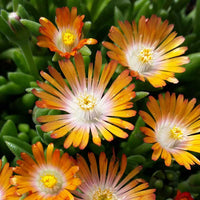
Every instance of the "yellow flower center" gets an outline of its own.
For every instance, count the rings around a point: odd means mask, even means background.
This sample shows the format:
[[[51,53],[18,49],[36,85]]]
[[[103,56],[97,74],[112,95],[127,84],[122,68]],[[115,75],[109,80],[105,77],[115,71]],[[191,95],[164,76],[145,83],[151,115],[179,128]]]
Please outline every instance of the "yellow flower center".
[[[75,40],[75,36],[71,33],[69,32],[65,32],[67,33],[64,33],[63,37],[63,41],[65,45],[72,45],[73,44]]]
[[[87,95],[83,95],[79,96],[78,101],[79,106],[84,110],[92,110],[96,104],[96,97],[95,99],[92,95],[86,94]]]
[[[41,182],[43,182],[44,186],[48,188],[52,188],[56,185],[57,181],[57,178],[53,175],[45,175],[41,177]]]
[[[111,191],[107,189],[101,190],[101,188],[99,188],[93,195],[93,199],[91,200],[117,200],[116,196],[115,198]]]
[[[152,60],[152,55],[153,53],[151,49],[147,48],[146,48],[142,50],[141,50],[138,56],[140,61],[143,63],[147,63]]]
[[[179,140],[181,140],[183,137],[183,133],[179,127],[174,126],[170,131],[171,135],[170,135],[172,139]]]

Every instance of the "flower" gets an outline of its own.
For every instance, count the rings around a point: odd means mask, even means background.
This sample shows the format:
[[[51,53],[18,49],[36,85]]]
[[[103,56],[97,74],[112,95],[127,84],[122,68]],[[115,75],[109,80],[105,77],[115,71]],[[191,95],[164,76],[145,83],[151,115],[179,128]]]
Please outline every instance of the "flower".
[[[178,189],[176,197],[175,196],[174,200],[195,200],[190,196],[192,195],[188,192],[185,192],[181,193]]]
[[[147,182],[140,178],[134,180],[133,177],[135,176],[141,171],[142,167],[140,165],[134,169],[123,179],[121,179],[126,169],[127,163],[127,157],[123,154],[121,159],[121,163],[120,165],[114,154],[109,163],[104,152],[101,152],[99,159],[99,167],[97,166],[98,164],[93,153],[89,153],[88,156],[90,163],[90,169],[82,156],[78,156],[77,163],[80,169],[78,174],[83,183],[78,187],[79,190],[72,192],[77,196],[76,200],[82,199],[85,200],[117,200],[121,199],[132,200],[155,200],[155,189],[150,189],[144,190],[149,187]]]
[[[97,40],[91,38],[87,39],[82,39],[83,37],[82,31],[84,15],[79,16],[79,14],[77,17],[77,8],[73,7],[72,6],[71,13],[68,7],[64,7],[60,8],[56,8],[56,23],[58,27],[58,29],[47,19],[43,17],[40,18],[39,21],[42,26],[38,29],[42,35],[37,37],[38,40],[37,45],[41,47],[45,47],[50,49],[52,51],[57,52],[60,56],[68,58],[75,55],[77,51],[87,44],[96,44]]]
[[[81,183],[79,178],[76,178],[76,174],[79,169],[79,167],[73,164],[74,162],[70,156],[66,152],[60,157],[60,149],[54,149],[54,145],[52,143],[48,145],[46,153],[46,158],[45,158],[42,143],[38,142],[32,145],[32,150],[35,161],[32,157],[25,153],[21,153],[22,160],[18,160],[17,163],[19,166],[14,167],[14,172],[19,175],[15,175],[11,180],[13,184],[17,186],[17,191],[19,194],[23,194],[27,193],[27,197],[25,197],[25,200],[38,200],[36,199],[45,200],[60,200],[64,199],[73,200],[74,198],[70,191],[75,190]]]
[[[195,98],[188,102],[188,99],[184,99],[184,95],[180,95],[176,98],[174,93],[170,96],[170,92],[167,92],[164,98],[160,93],[159,97],[159,101],[157,102],[154,97],[150,96],[147,105],[151,115],[141,110],[139,113],[143,119],[151,128],[145,127],[140,127],[141,131],[148,136],[144,138],[144,142],[149,143],[155,143],[152,147],[154,151],[151,158],[155,161],[160,157],[165,160],[165,165],[170,167],[171,163],[172,157],[176,160],[178,164],[183,165],[188,169],[191,169],[191,165],[194,165],[195,163],[200,164],[200,161],[188,151],[192,151],[200,153],[200,134],[197,133],[200,131],[200,104],[194,108],[196,102]]]
[[[3,200],[19,200],[19,196],[18,198],[16,191],[16,187],[12,186],[10,183],[10,177],[12,176],[13,172],[12,168],[10,166],[9,168],[9,163],[6,163],[3,167],[2,169],[2,160],[0,160],[0,199]]]
[[[184,37],[181,36],[176,37],[177,33],[175,32],[171,32],[173,28],[173,25],[168,25],[168,21],[166,20],[162,23],[160,18],[154,15],[152,15],[150,19],[146,18],[143,16],[140,18],[138,27],[133,20],[132,25],[127,21],[123,22],[125,23],[119,21],[119,25],[122,31],[121,31],[116,27],[112,26],[108,35],[109,37],[116,45],[109,42],[103,42],[103,45],[110,50],[107,53],[110,58],[118,61],[122,65],[129,68],[132,76],[144,82],[146,78],[154,87],[161,87],[166,85],[166,81],[176,83],[179,81],[174,77],[174,73],[181,73],[185,71],[185,68],[181,67],[180,66],[189,62],[188,57],[184,56],[179,57],[187,50],[187,47],[177,47],[184,42]]]
[[[51,115],[41,116],[36,119],[40,122],[45,122],[40,128],[45,132],[53,131],[50,136],[53,138],[59,138],[67,134],[63,147],[68,148],[72,143],[74,147],[79,147],[80,149],[84,149],[88,143],[89,138],[89,134],[91,131],[93,142],[100,146],[101,142],[100,136],[102,136],[108,141],[113,140],[113,135],[123,138],[128,137],[128,134],[121,129],[122,128],[133,130],[134,126],[130,123],[121,119],[121,117],[126,118],[134,116],[136,112],[129,109],[133,107],[133,103],[129,101],[135,97],[134,84],[128,85],[132,79],[128,70],[123,71],[116,79],[106,92],[104,91],[116,69],[117,65],[117,61],[112,61],[101,70],[102,64],[101,52],[97,52],[94,70],[92,64],[89,65],[87,78],[86,79],[85,68],[83,58],[80,54],[75,55],[75,65],[72,64],[70,60],[59,61],[60,68],[69,84],[69,87],[60,74],[53,68],[49,66],[49,71],[51,76],[44,72],[41,72],[42,77],[54,86],[53,87],[44,82],[38,82],[38,84],[44,91],[38,91],[34,89],[32,92],[37,96],[41,98],[41,100],[36,102],[36,105],[41,108],[45,108],[61,110],[66,112],[60,115]]]

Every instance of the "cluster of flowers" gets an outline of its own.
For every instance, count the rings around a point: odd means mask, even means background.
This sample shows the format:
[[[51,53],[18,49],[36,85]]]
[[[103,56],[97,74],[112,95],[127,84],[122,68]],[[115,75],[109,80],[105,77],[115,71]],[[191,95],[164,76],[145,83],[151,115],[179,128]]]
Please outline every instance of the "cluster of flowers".
[[[19,200],[22,194],[26,194],[24,199],[29,200],[77,200],[81,199],[86,200],[117,200],[121,199],[132,200],[151,200],[155,199],[155,189],[147,189],[149,184],[140,178],[133,179],[141,170],[142,166],[139,166],[134,169],[123,179],[122,178],[126,169],[127,161],[126,156],[122,154],[121,164],[114,154],[109,162],[104,152],[102,152],[99,157],[99,162],[97,162],[94,154],[89,152],[88,157],[90,163],[90,167],[88,166],[86,161],[82,156],[78,155],[76,160],[67,153],[61,154],[60,149],[54,149],[53,143],[49,144],[45,154],[42,143],[38,142],[32,145],[32,150],[34,158],[27,154],[22,152],[21,156],[22,160],[17,161],[18,166],[13,168],[9,167],[9,163],[6,163],[0,173],[0,184],[1,188],[0,193],[0,199],[5,200]],[[188,192],[182,193],[178,190],[175,200],[194,200]],[[0,159],[0,168],[2,167],[2,163]],[[13,171],[18,174],[13,176]]]
[[[41,129],[45,132],[51,132],[51,138],[59,138],[65,136],[64,148],[68,149],[71,145],[83,149],[87,146],[91,133],[93,142],[100,147],[102,138],[111,142],[115,136],[127,139],[128,135],[123,129],[133,130],[135,125],[123,119],[132,117],[136,115],[136,111],[132,109],[133,105],[131,101],[135,96],[134,85],[132,81],[133,76],[142,81],[148,81],[153,87],[161,87],[166,85],[166,81],[174,83],[178,82],[173,73],[182,73],[186,69],[180,66],[189,62],[188,57],[182,56],[188,47],[179,47],[185,39],[181,36],[176,37],[177,33],[172,31],[174,25],[169,25],[167,20],[162,22],[160,18],[154,15],[149,19],[141,17],[138,25],[133,21],[131,25],[128,21],[119,22],[119,28],[112,26],[108,37],[115,43],[103,42],[104,46],[110,50],[107,54],[112,60],[102,68],[102,57],[100,52],[96,53],[94,68],[92,62],[86,69],[83,56],[77,51],[87,44],[97,44],[95,39],[83,39],[82,31],[84,15],[78,17],[76,8],[69,9],[65,7],[56,9],[56,22],[58,29],[46,18],[40,18],[41,26],[37,44],[41,47],[47,47],[64,58],[58,61],[61,70],[65,78],[53,67],[49,67],[49,74],[42,71],[41,75],[46,81],[37,83],[42,90],[33,89],[32,93],[41,99],[36,102],[37,107],[61,110],[64,114],[40,116],[37,120],[42,123]],[[83,157],[79,155],[74,159],[66,153],[60,156],[60,151],[54,148],[54,144],[49,144],[45,155],[42,144],[38,142],[32,146],[33,158],[25,153],[20,154],[22,159],[16,162],[19,166],[12,168],[17,175],[12,176],[12,170],[7,163],[2,170],[0,181],[3,186],[0,192],[0,199],[16,199],[20,197],[14,195],[26,195],[25,199],[52,199],[117,200],[121,199],[132,200],[155,199],[155,189],[148,189],[148,184],[141,178],[133,179],[143,167],[138,166],[122,179],[127,165],[126,156],[122,156],[120,165],[114,154],[109,163],[104,152],[100,154],[98,164],[93,153],[88,154],[90,168]],[[165,166],[170,166],[173,158],[179,164],[190,170],[192,164],[200,164],[199,160],[187,151],[200,152],[200,134],[196,134],[200,131],[200,106],[195,107],[196,99],[188,100],[182,95],[177,96],[166,91],[164,96],[160,94],[157,101],[154,97],[150,96],[147,104],[150,114],[144,111],[139,111],[140,116],[149,127],[139,127],[146,136],[144,142],[153,144],[153,150],[152,159],[156,161],[160,157],[165,160]],[[115,72],[118,63],[127,68],[110,85],[109,83]],[[192,199],[190,195],[178,193],[176,199]],[[74,55],[74,63],[69,59]]]
[[[22,153],[21,156],[22,160],[17,161],[18,166],[12,169],[17,174],[12,177],[12,170],[7,163],[1,172],[0,179],[0,185],[3,185],[0,192],[1,199],[11,200],[18,199],[23,194],[28,195],[24,198],[27,200],[39,199],[44,200],[70,200],[77,199],[98,200],[105,199],[114,200],[126,198],[127,200],[136,199],[155,199],[154,189],[146,189],[149,185],[142,179],[133,179],[133,177],[139,173],[142,168],[139,166],[134,169],[121,181],[121,179],[124,174],[126,168],[127,162],[125,154],[122,158],[120,165],[114,154],[109,163],[104,152],[100,154],[98,164],[93,153],[88,153],[88,158],[90,162],[90,168],[82,156],[78,155],[76,160],[69,156],[67,152],[61,155],[59,148],[54,150],[54,146],[52,143],[48,145],[46,152],[46,159],[45,157],[42,143],[38,142],[32,146],[32,150],[34,157],[34,159],[26,153]],[[11,184],[15,186],[11,187],[10,188]]]

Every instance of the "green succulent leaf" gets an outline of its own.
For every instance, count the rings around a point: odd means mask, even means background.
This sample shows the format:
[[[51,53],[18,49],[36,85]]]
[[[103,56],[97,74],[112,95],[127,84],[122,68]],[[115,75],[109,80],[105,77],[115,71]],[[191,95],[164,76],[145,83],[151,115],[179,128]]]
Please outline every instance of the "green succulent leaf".
[[[133,102],[139,101],[140,100],[144,98],[149,95],[149,92],[141,91],[137,92],[136,91],[136,95],[134,99],[133,98]]]
[[[91,55],[91,51],[85,44],[79,51],[83,56],[87,56]]]
[[[0,76],[0,86],[6,84],[7,82],[6,78],[4,76]]]
[[[0,134],[0,138],[1,138],[6,135],[9,135],[15,137],[17,136],[17,129],[13,121],[9,120],[8,119],[2,128]]]
[[[198,52],[199,53],[195,53],[188,55],[188,56],[190,60],[191,61],[187,64],[182,66],[185,67],[186,71],[183,73],[176,74],[176,76],[180,82],[181,81],[190,82],[199,80],[200,73],[199,69],[200,57],[200,53]]]
[[[28,13],[24,7],[20,4],[19,3],[17,10],[18,17],[19,16],[22,18],[29,18],[30,17]]]
[[[96,21],[105,8],[107,7],[111,0],[103,0],[105,1],[99,0],[95,0],[92,6],[91,13],[93,20],[94,21]]]
[[[141,127],[145,126],[145,124],[142,118],[139,116],[135,124],[134,130],[132,132],[129,137],[128,142],[129,145],[132,146],[136,147],[137,146],[141,144],[142,142],[143,144],[143,139],[144,135],[141,133],[140,128]]]
[[[6,36],[7,37],[13,37],[14,35],[13,30],[12,32],[11,28],[2,16],[0,16],[0,25],[1,29],[0,27],[0,32]]]
[[[32,153],[32,150],[31,145],[23,141],[22,141],[18,138],[11,136],[3,136],[4,142],[5,142],[7,146],[10,150],[16,157],[20,158],[21,153],[23,152],[29,154],[31,157]]]
[[[114,17],[115,25],[117,26],[118,25],[118,21],[124,21],[124,17],[120,9],[116,6],[115,5],[114,12]]]
[[[21,19],[20,21],[32,34],[36,36],[40,35],[39,28],[41,25],[42,24],[37,23],[37,22],[26,19]]]
[[[8,162],[6,156],[4,156],[6,155],[2,156],[1,160],[2,162],[2,166],[1,167],[2,169],[4,165]],[[1,169],[0,168],[0,170],[1,170]]]
[[[5,124],[3,126],[0,133],[0,145],[1,143],[0,148],[1,152],[6,155],[8,154],[9,155],[10,153],[8,148],[5,143],[3,138],[4,136],[8,136],[8,135],[10,136],[17,137],[17,129],[14,123],[12,122],[14,121],[8,120],[7,120]]]
[[[128,157],[127,160],[127,166],[126,171],[129,172],[133,169],[139,165],[143,165],[144,164],[146,160],[144,156],[140,155],[132,155]]]
[[[19,85],[25,89],[25,88],[30,87],[30,84],[29,83],[34,80],[34,77],[30,75],[26,74],[22,72],[9,72],[8,75],[9,80],[10,80],[17,84],[18,85]]]
[[[195,33],[199,36],[200,36],[200,28],[199,24],[200,14],[200,1],[198,0],[197,0],[196,4],[195,13],[194,28]]]
[[[40,138],[43,143],[46,143],[44,139],[44,133],[41,129],[41,127],[40,129],[41,125],[37,125],[35,126],[36,128],[36,132],[37,134]],[[37,136],[36,135],[36,137],[37,137]]]

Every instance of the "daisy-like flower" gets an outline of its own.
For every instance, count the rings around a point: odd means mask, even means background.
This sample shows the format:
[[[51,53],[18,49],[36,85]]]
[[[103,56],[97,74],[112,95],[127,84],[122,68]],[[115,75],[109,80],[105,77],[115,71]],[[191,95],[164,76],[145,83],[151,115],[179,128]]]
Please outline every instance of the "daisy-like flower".
[[[77,188],[80,190],[72,192],[76,195],[76,200],[123,200],[155,200],[155,189],[147,189],[149,184],[140,178],[134,179],[132,178],[135,176],[141,171],[142,167],[140,165],[134,169],[123,179],[122,178],[126,169],[127,163],[127,159],[125,155],[122,155],[121,164],[119,162],[115,157],[115,155],[113,155],[109,163],[107,159],[105,153],[102,152],[99,157],[99,163],[97,163],[95,157],[93,153],[89,153],[88,156],[90,163],[90,169],[82,156],[78,156],[77,160],[78,164],[80,170],[79,170],[78,174],[82,182],[82,184]]]
[[[62,110],[66,113],[59,115],[41,116],[37,118],[37,121],[46,123],[41,126],[42,131],[48,132],[53,131],[50,136],[53,138],[59,138],[67,134],[66,139],[64,143],[64,147],[67,148],[71,145],[84,149],[88,143],[89,137],[89,133],[91,133],[93,141],[96,145],[101,145],[101,135],[108,141],[113,140],[113,135],[123,138],[128,137],[128,134],[121,129],[122,128],[133,130],[134,126],[120,117],[125,118],[134,116],[136,112],[132,110],[133,104],[130,100],[135,97],[134,84],[129,84],[132,79],[128,70],[123,71],[116,79],[105,93],[106,87],[115,71],[117,66],[117,61],[112,61],[106,65],[101,72],[102,62],[101,52],[97,52],[94,70],[92,63],[89,65],[87,79],[86,76],[83,58],[80,53],[75,55],[75,65],[72,64],[70,60],[63,61],[59,61],[60,68],[69,84],[69,87],[60,74],[53,68],[49,66],[49,71],[51,76],[44,72],[41,72],[42,77],[48,81],[51,85],[44,82],[38,82],[38,84],[44,91],[33,90],[33,93],[37,96],[41,98],[41,100],[36,102],[36,105],[41,108],[46,108]]]
[[[6,163],[2,169],[2,160],[0,160],[0,200],[19,200],[20,198],[21,197],[17,196],[16,189],[16,187],[12,186],[10,183],[10,179],[13,173],[13,171],[11,167],[9,167],[9,163]]]
[[[185,192],[181,193],[178,189],[176,197],[175,196],[174,200],[194,200],[189,192]]]
[[[48,145],[45,158],[42,143],[38,142],[32,145],[33,159],[29,155],[25,153],[21,153],[22,160],[17,161],[18,166],[14,168],[14,172],[19,175],[15,175],[11,180],[13,184],[17,186],[17,193],[22,194],[28,193],[24,200],[65,200],[73,200],[74,198],[70,192],[76,189],[81,183],[80,179],[76,178],[76,174],[79,168],[79,167],[73,164],[74,160],[66,153],[60,156],[60,149],[54,149],[54,145],[52,143]]]
[[[167,92],[164,98],[160,93],[158,103],[155,98],[151,96],[147,105],[151,115],[141,110],[139,113],[143,119],[151,128],[145,127],[140,127],[141,130],[147,137],[144,138],[144,142],[149,143],[155,143],[152,147],[154,151],[152,155],[152,159],[156,161],[160,157],[165,160],[165,166],[171,166],[172,157],[176,160],[178,164],[183,165],[188,169],[191,169],[191,165],[194,165],[195,163],[200,164],[200,161],[188,151],[192,151],[200,153],[200,134],[197,133],[200,131],[200,104],[194,108],[195,102],[196,104],[196,100],[194,97],[191,101],[185,100],[183,95],[179,95],[176,100],[174,92],[171,96],[169,92]]]
[[[58,29],[47,19],[43,17],[41,17],[39,21],[42,26],[38,29],[42,35],[37,37],[38,41],[38,46],[43,47],[49,48],[52,51],[57,52],[60,56],[68,58],[70,58],[70,56],[74,56],[76,54],[77,50],[81,49],[84,45],[91,44],[96,44],[97,40],[90,38],[89,39],[83,38],[82,29],[84,22],[83,24],[84,15],[79,16],[79,14],[77,17],[77,8],[72,6],[71,13],[68,7],[63,7],[61,8],[57,8],[56,11],[56,22]]]
[[[122,31],[121,31],[116,27],[112,26],[108,35],[109,37],[115,44],[108,42],[103,42],[103,45],[110,50],[107,53],[110,58],[118,61],[122,65],[129,68],[132,76],[137,78],[143,81],[146,79],[155,87],[161,87],[166,85],[166,81],[176,83],[179,81],[174,77],[174,73],[181,73],[185,71],[185,68],[181,67],[180,66],[189,62],[188,57],[179,55],[184,54],[188,47],[177,47],[183,43],[184,39],[182,36],[176,37],[177,33],[175,32],[171,32],[173,28],[173,25],[168,25],[168,21],[166,20],[162,23],[160,18],[154,15],[149,19],[143,16],[140,18],[138,28],[134,20],[131,25],[128,21],[122,22],[119,21],[119,25]]]

